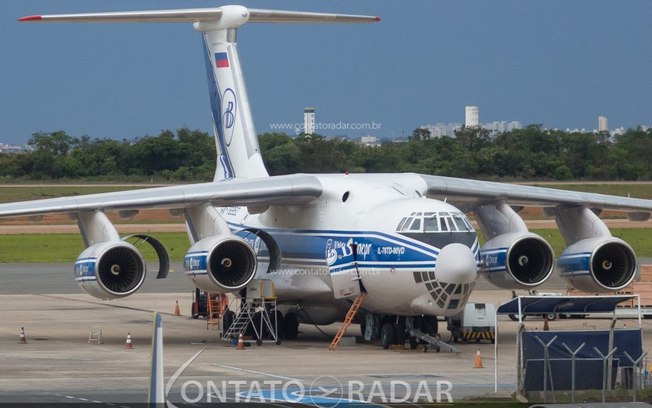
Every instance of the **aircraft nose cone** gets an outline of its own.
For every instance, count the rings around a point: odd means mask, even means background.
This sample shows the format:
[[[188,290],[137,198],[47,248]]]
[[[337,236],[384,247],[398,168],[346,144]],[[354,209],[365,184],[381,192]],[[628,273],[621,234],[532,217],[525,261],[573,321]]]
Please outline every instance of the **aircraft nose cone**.
[[[474,255],[470,248],[462,244],[456,243],[451,243],[442,248],[438,256],[435,270],[437,279],[443,282],[454,283],[470,283],[475,281],[477,277],[477,267]]]

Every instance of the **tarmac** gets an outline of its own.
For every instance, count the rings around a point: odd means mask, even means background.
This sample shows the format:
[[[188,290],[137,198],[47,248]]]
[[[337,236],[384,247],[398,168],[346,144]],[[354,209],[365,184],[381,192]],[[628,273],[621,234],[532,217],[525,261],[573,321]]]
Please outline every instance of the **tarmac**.
[[[206,321],[189,317],[193,288],[179,272],[173,272],[168,282],[156,282],[153,276],[147,278],[147,290],[119,300],[101,301],[80,292],[72,280],[70,265],[11,264],[3,266],[0,276],[12,281],[14,294],[8,294],[3,281],[0,296],[0,403],[90,404],[97,406],[127,407],[146,402],[150,367],[150,346],[153,312],[162,312],[164,323],[164,362],[169,401],[178,407],[217,402],[273,402],[275,406],[335,406],[334,401],[411,402],[446,402],[477,398],[495,399],[508,396],[516,390],[516,323],[505,317],[499,317],[498,352],[494,358],[494,345],[487,341],[458,344],[460,354],[406,349],[385,350],[377,343],[354,343],[351,338],[361,335],[359,326],[353,324],[347,331],[348,340],[331,352],[327,348],[339,325],[316,328],[301,324],[298,341],[285,341],[279,345],[270,342],[240,350],[219,338],[217,329],[207,329]],[[555,320],[549,323],[551,329],[609,328],[611,315],[601,318]],[[510,291],[481,289],[474,292],[469,301],[498,304],[511,298]],[[650,351],[652,320],[643,320],[644,347]],[[542,330],[544,321],[538,318],[528,318],[525,323],[528,330]],[[102,344],[88,343],[90,329],[102,329]],[[638,319],[620,319],[616,327],[636,327]],[[481,353],[484,368],[474,368],[477,350]],[[444,321],[439,321],[443,340],[450,338]],[[177,299],[183,316],[172,315]],[[131,335],[134,349],[125,348],[127,334]],[[22,326],[25,330],[26,344],[18,342]]]

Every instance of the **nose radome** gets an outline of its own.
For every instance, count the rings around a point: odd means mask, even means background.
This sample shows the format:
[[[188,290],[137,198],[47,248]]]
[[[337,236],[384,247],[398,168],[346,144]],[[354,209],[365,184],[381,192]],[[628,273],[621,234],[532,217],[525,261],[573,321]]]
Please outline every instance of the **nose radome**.
[[[437,259],[435,271],[437,279],[440,281],[450,283],[470,283],[475,281],[477,277],[477,267],[475,257],[470,248],[462,244],[456,243],[451,243],[442,248]]]

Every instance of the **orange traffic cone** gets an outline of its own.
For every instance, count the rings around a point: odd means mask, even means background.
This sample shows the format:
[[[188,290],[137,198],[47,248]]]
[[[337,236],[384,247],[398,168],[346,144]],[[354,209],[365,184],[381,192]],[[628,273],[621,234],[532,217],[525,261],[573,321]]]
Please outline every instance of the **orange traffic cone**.
[[[179,304],[177,299],[176,304],[174,311],[174,315],[177,316],[181,316],[181,314]]]
[[[484,368],[480,351],[481,350],[477,350],[474,366],[473,368]]]
[[[245,348],[244,338],[242,332],[239,336],[236,350],[244,350]]]
[[[544,321],[543,330],[545,331],[549,331],[549,324],[548,315],[544,315]]]
[[[21,327],[21,331],[19,335],[19,344],[26,344],[27,342],[25,334],[24,327]]]
[[[132,339],[129,331],[127,338],[126,337],[126,342],[124,348],[127,349],[133,349],[134,347],[132,341]]]

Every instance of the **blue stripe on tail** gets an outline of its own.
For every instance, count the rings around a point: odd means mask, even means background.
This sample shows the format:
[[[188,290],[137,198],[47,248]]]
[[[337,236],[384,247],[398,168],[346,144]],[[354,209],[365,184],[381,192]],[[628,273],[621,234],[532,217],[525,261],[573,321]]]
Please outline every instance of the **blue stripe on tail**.
[[[209,92],[210,103],[213,120],[217,135],[217,140],[220,150],[218,157],[218,166],[221,166],[224,172],[223,179],[231,179],[235,177],[235,173],[230,159],[225,141],[224,131],[222,122],[220,94],[213,70],[213,66],[210,59],[210,53],[204,35],[203,40],[203,44]]]

